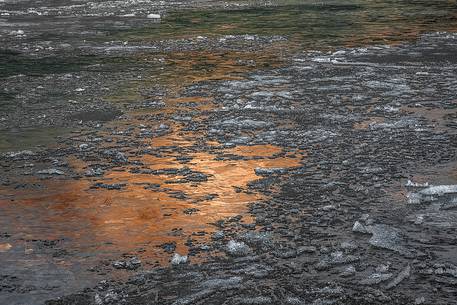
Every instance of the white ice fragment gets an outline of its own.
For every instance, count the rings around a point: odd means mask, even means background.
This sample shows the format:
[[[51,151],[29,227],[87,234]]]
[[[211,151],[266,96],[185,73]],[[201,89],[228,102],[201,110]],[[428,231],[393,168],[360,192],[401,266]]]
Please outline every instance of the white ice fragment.
[[[259,168],[255,168],[255,174],[259,176],[267,176],[277,174],[282,174],[286,172],[287,170],[284,168],[263,168],[257,167]]]
[[[408,179],[407,183],[404,185],[407,187],[428,187],[429,185],[429,183],[427,182],[423,183],[419,183],[413,182],[412,181]]]
[[[20,30],[14,30],[10,32],[10,35],[16,35],[21,36],[19,35],[24,35],[24,31],[19,29]]]
[[[180,254],[176,253],[172,256],[171,263],[173,265],[178,265],[187,263],[188,259],[188,256],[181,256]]]
[[[161,15],[159,14],[158,14],[150,13],[152,14],[148,14],[147,17],[149,19],[161,19]]]
[[[373,274],[359,282],[363,285],[375,285],[387,280],[391,278],[393,274],[389,273],[375,273]]]
[[[431,186],[427,188],[420,191],[419,193],[423,195],[440,195],[452,193],[457,193],[457,185],[440,185],[436,186]]]
[[[329,57],[317,57],[310,59],[314,62],[323,63],[327,63],[331,62],[331,58]]]
[[[102,305],[103,303],[103,301],[99,294],[97,294],[99,293],[95,294],[94,299],[96,305]]]
[[[80,144],[79,147],[80,150],[85,150],[89,148],[89,145],[86,143],[82,143],[84,144]]]
[[[227,251],[230,255],[235,256],[243,256],[247,255],[250,251],[250,248],[243,242],[239,242],[232,240],[230,240],[227,245]]]
[[[10,152],[6,153],[7,156],[11,158],[25,156],[33,156],[35,153],[29,150],[25,150],[21,151],[15,152]]]
[[[356,221],[353,226],[352,230],[353,232],[364,233],[368,233],[368,231],[366,227],[358,221]]]
[[[64,172],[60,170],[56,169],[44,169],[46,170],[42,170],[37,172],[38,174],[49,175],[64,175]]]

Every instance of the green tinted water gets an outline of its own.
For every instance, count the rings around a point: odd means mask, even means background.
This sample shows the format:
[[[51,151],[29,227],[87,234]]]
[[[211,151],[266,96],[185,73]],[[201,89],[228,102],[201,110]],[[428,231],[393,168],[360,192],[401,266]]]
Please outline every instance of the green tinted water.
[[[243,9],[210,11],[206,10],[193,10],[173,12],[165,16],[161,23],[155,23],[148,27],[140,29],[112,32],[114,37],[131,41],[150,41],[158,39],[169,39],[182,37],[249,34],[270,35],[283,35],[310,48],[325,48],[343,45],[352,45],[368,43],[396,42],[414,37],[423,32],[449,30],[457,30],[457,4],[456,0],[446,1],[442,0],[432,1],[413,1],[399,0],[395,1],[365,0],[344,0],[342,1],[282,1],[271,7],[252,7]]]

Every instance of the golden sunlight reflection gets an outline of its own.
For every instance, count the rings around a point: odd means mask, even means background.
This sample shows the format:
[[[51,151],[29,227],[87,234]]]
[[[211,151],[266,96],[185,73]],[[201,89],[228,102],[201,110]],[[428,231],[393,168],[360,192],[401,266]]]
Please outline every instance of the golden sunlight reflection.
[[[169,257],[159,246],[164,243],[176,242],[176,252],[187,253],[185,243],[188,236],[193,234],[197,243],[204,243],[216,228],[210,224],[222,218],[242,214],[243,218],[242,222],[249,223],[253,221],[247,213],[247,204],[263,198],[260,194],[245,191],[248,182],[260,178],[255,175],[255,168],[291,167],[299,165],[299,158],[271,157],[281,152],[281,148],[270,145],[255,145],[225,149],[222,153],[261,157],[257,159],[229,160],[216,160],[216,155],[205,152],[197,152],[190,155],[192,159],[186,164],[179,164],[175,156],[159,157],[144,155],[140,159],[146,169],[181,169],[185,167],[208,176],[207,181],[181,183],[181,175],[132,173],[131,168],[117,168],[108,172],[99,179],[59,180],[40,181],[45,190],[16,192],[14,202],[7,200],[0,200],[0,205],[5,217],[16,218],[14,231],[19,232],[27,239],[56,239],[63,238],[69,241],[69,249],[91,253],[131,253],[140,251],[142,257],[167,264]],[[96,181],[108,184],[120,183],[127,185],[120,190],[109,190],[91,187]],[[75,160],[70,160],[74,168],[84,169],[85,165]],[[165,144],[158,140],[156,144]],[[206,232],[198,234],[194,232]]]

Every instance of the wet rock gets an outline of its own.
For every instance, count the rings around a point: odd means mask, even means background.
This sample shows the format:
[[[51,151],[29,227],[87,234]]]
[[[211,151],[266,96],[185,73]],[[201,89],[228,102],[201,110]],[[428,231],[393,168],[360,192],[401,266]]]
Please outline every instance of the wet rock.
[[[165,251],[165,252],[170,253],[170,254],[174,252],[176,248],[176,244],[175,242],[171,242],[169,243],[165,243],[159,246]]]
[[[194,172],[185,176],[188,181],[195,182],[204,182],[208,180],[208,175],[201,173]]]
[[[188,209],[184,209],[183,212],[184,214],[191,215],[196,213],[200,210],[196,208],[186,208]],[[187,198],[185,197],[185,195],[183,199]]]

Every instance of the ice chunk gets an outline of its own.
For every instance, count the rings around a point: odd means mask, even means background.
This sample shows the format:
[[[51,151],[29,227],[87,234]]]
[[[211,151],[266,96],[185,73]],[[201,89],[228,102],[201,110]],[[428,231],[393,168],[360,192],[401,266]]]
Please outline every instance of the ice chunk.
[[[454,198],[450,201],[444,204],[443,205],[441,208],[443,210],[447,210],[457,208],[457,197]]]
[[[352,230],[353,232],[364,233],[370,233],[366,230],[368,229],[362,224],[358,221],[356,221],[353,226]]]
[[[216,231],[212,236],[213,239],[215,240],[219,240],[223,239],[225,235],[223,231]]]
[[[267,232],[247,232],[241,236],[242,241],[243,240],[250,245],[255,245],[264,249],[267,249],[273,246],[272,238],[271,233]]]
[[[357,220],[354,224],[352,231],[355,232],[369,234],[373,234],[369,241],[369,244],[375,247],[382,248],[397,252],[403,255],[411,256],[411,252],[406,249],[403,245],[403,236],[400,230],[390,226],[386,225],[380,224],[365,226],[360,223]]]
[[[420,191],[419,192],[420,194],[425,195],[442,195],[452,193],[457,193],[457,185],[440,185],[436,186],[431,186]]]
[[[141,261],[136,257],[134,257],[126,261],[116,261],[112,263],[112,266],[117,269],[123,269],[134,270],[141,266]]]
[[[250,253],[250,248],[243,242],[239,242],[232,240],[228,242],[227,247],[227,251],[230,255],[235,256],[245,256]]]
[[[408,203],[411,204],[420,204],[422,199],[422,196],[420,194],[414,193],[413,194],[412,192],[407,194]]]
[[[410,276],[411,272],[411,268],[410,265],[407,265],[403,270],[399,272],[399,273],[392,281],[387,284],[386,289],[390,289],[396,286],[402,281]]]
[[[172,256],[171,263],[173,265],[177,265],[184,264],[188,262],[188,256],[181,256],[180,254],[176,253]]]
[[[387,225],[377,224],[379,225],[374,225],[367,228],[369,232],[373,234],[373,235],[369,241],[369,244],[375,247],[382,248],[405,254],[410,253],[402,245],[403,240],[401,231],[397,229]]]
[[[352,255],[346,255],[341,251],[336,251],[325,257],[316,265],[316,270],[325,270],[335,265],[341,265],[346,264],[353,263],[359,260],[360,258],[356,256]]]
[[[201,283],[201,287],[212,289],[216,289],[218,290],[232,288],[238,285],[242,282],[242,278],[238,276],[233,276],[235,277],[226,278],[222,278],[210,279]]]
[[[241,129],[259,129],[267,127],[271,125],[271,123],[263,121],[258,121],[249,119],[239,120],[233,119],[229,119],[222,122],[221,123],[222,126],[227,127],[235,127]]]
[[[373,285],[378,284],[391,278],[393,274],[389,273],[375,273],[373,274],[359,282],[363,285]]]
[[[10,152],[6,153],[6,157],[7,156],[11,158],[27,156],[32,156],[36,154],[32,151],[28,150],[24,150],[22,151],[14,152]]]
[[[355,274],[356,272],[356,270],[354,266],[352,265],[350,265],[346,267],[341,274],[342,277],[349,277]]]
[[[259,176],[268,176],[276,174],[282,174],[286,172],[288,170],[284,168],[255,168],[255,174]]]
[[[152,14],[148,14],[147,17],[149,19],[161,19],[161,15],[159,14],[158,14],[150,13]]]
[[[64,172],[58,169],[54,169],[55,168],[51,169],[47,169],[36,172],[39,174],[46,175],[64,175]]]
[[[234,303],[238,304],[247,305],[257,305],[268,304],[272,304],[272,300],[270,297],[264,296],[259,296],[257,297],[250,297],[240,298],[236,298]]]
[[[429,185],[429,183],[427,182],[423,183],[419,183],[413,182],[412,181],[408,179],[406,184],[404,185],[407,187],[428,187]]]
[[[287,296],[285,300],[286,305],[287,304],[293,305],[297,305],[306,304],[299,298],[291,296]]]

